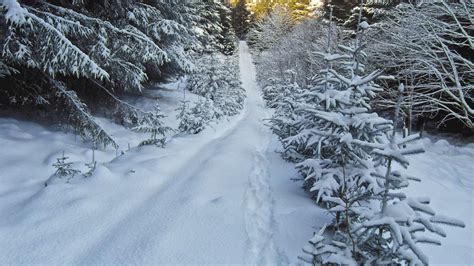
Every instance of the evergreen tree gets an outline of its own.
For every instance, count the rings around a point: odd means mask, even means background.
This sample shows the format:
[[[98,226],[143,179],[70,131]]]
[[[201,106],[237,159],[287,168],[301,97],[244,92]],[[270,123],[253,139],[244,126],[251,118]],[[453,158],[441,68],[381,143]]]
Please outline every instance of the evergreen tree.
[[[403,264],[427,264],[428,260],[417,245],[423,243],[440,245],[439,241],[421,233],[425,230],[445,237],[444,231],[436,224],[464,226],[462,222],[438,214],[429,207],[428,198],[409,198],[399,190],[419,179],[393,169],[395,162],[406,168],[409,162],[406,156],[424,151],[418,146],[411,146],[418,136],[401,137],[394,133],[398,125],[398,116],[392,121],[381,117],[372,110],[371,104],[374,98],[383,88],[377,83],[382,80],[393,81],[393,77],[384,76],[380,70],[368,71],[367,56],[363,49],[367,44],[365,33],[371,26],[358,15],[356,34],[344,45],[334,45],[339,38],[333,35],[333,23],[329,23],[329,31],[326,41],[326,48],[316,43],[311,54],[319,56],[300,59],[318,63],[313,67],[320,72],[309,76],[300,83],[294,82],[297,71],[284,61],[271,71],[264,87],[264,97],[268,105],[276,109],[269,125],[283,143],[283,155],[286,159],[297,163],[296,167],[303,178],[305,188],[318,203],[335,217],[329,225],[311,239],[309,245],[305,246],[303,260],[314,265]],[[274,48],[269,48],[269,57],[275,57]],[[280,40],[266,47],[280,46]],[[282,34],[281,40],[294,36]],[[261,30],[256,36],[263,34]]]
[[[233,24],[232,10],[227,7],[227,6],[223,4],[217,5],[217,10],[219,14],[220,18],[221,28],[222,26],[222,32],[220,36],[218,36],[218,41],[220,44],[220,51],[225,55],[231,55],[235,53],[236,49],[236,43],[237,37],[234,29]]]
[[[81,172],[80,170],[73,168],[74,163],[72,162],[68,162],[69,157],[66,157],[64,152],[63,150],[62,156],[56,159],[56,161],[52,166],[57,169],[56,170],[54,174],[44,183],[45,187],[46,187],[53,182],[57,178],[61,179],[66,178],[66,182],[68,182],[75,177],[75,176],[80,174]]]
[[[55,175],[61,178],[67,177],[72,178],[77,174],[81,173],[80,172],[79,170],[75,169],[72,167],[73,163],[72,162],[68,162],[66,161],[70,158],[69,157],[65,157],[65,155],[63,151],[62,157],[57,158],[57,162],[53,164],[53,168],[54,166],[56,169],[54,176]]]
[[[235,47],[234,43],[235,35],[234,31],[230,28],[230,11],[224,4],[219,1],[197,1],[199,2],[193,3],[195,11],[199,14],[199,16],[195,24],[195,30],[202,45],[203,46],[200,52],[213,53],[216,49],[222,53],[227,54],[232,54]]]
[[[0,76],[2,83],[0,102],[2,106],[50,117],[57,121],[70,126],[83,137],[96,143],[116,145],[115,141],[94,120],[92,113],[100,109],[104,114],[129,127],[136,127],[147,115],[142,111],[121,100],[120,96],[124,93],[141,94],[149,79],[162,80],[174,75],[181,75],[196,70],[190,55],[205,50],[211,51],[217,49],[230,55],[234,49],[233,32],[227,30],[230,26],[230,12],[222,3],[215,1],[202,1],[154,0],[146,1],[124,0],[94,1],[90,0],[76,1],[44,1],[2,0],[0,4],[1,14],[7,22],[0,25],[2,52],[0,59]]]
[[[165,116],[164,115],[156,103],[153,107],[153,111],[150,111],[145,114],[140,122],[140,124],[132,129],[138,132],[149,133],[151,134],[150,138],[140,143],[139,146],[150,145],[155,145],[163,148],[166,138],[166,133],[171,130],[171,128],[164,126],[162,121]]]
[[[318,143],[313,158],[307,159],[298,165],[299,170],[311,187],[310,191],[315,192],[317,201],[336,216],[330,227],[332,231],[332,242],[326,242],[319,236],[310,241],[312,247],[303,249],[313,257],[305,260],[317,264],[323,262],[356,264],[381,264],[398,263],[414,265],[421,264],[428,265],[428,260],[416,243],[441,244],[437,240],[424,236],[420,236],[418,232],[426,230],[445,237],[444,231],[434,224],[441,224],[465,227],[462,222],[439,215],[428,207],[429,199],[423,198],[409,198],[404,194],[396,191],[408,186],[410,180],[419,180],[392,169],[395,161],[406,168],[409,162],[406,156],[423,152],[422,147],[406,147],[419,136],[398,137],[395,132],[398,121],[399,107],[394,122],[382,118],[371,112],[370,101],[380,89],[375,80],[384,78],[378,70],[365,75],[362,33],[367,27],[366,22],[360,22],[357,35],[354,45],[342,47],[347,54],[322,54],[328,63],[327,71],[323,71],[324,82],[317,84],[315,93],[310,94],[317,98],[320,105],[315,107],[303,105],[301,111],[304,115],[306,123],[305,129],[311,128],[311,143]],[[307,143],[307,133],[291,137],[291,141]],[[331,68],[338,65],[338,70]],[[402,105],[400,98],[398,106]]]
[[[205,56],[200,57],[198,70],[188,79],[187,87],[186,89],[207,99],[213,102],[215,117],[218,119],[224,116],[230,116],[238,114],[243,107],[245,96],[245,92],[241,86],[237,61],[237,57],[234,56],[220,57],[216,55]]]
[[[232,10],[232,23],[236,34],[239,39],[244,39],[249,30],[250,14],[246,6],[246,1],[244,0],[239,0],[237,4]]]
[[[266,50],[277,44],[281,39],[289,33],[294,25],[294,21],[292,17],[291,13],[289,9],[283,6],[276,6],[269,14],[255,24],[248,35],[249,44],[260,51]]]
[[[191,107],[189,101],[182,101],[177,110],[178,111],[177,118],[179,121],[178,131],[191,134],[196,134],[204,130],[215,117],[214,108],[212,101],[208,99],[204,99],[200,98],[198,102]]]

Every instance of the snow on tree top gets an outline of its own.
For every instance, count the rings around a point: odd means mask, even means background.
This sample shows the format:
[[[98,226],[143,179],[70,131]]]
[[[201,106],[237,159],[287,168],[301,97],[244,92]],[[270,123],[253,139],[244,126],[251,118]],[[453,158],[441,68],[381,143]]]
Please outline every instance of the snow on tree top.
[[[5,16],[7,21],[11,22],[12,23],[20,25],[26,22],[26,16],[27,12],[26,9],[22,8],[19,3],[15,0],[0,0],[0,5],[4,6],[6,10]]]

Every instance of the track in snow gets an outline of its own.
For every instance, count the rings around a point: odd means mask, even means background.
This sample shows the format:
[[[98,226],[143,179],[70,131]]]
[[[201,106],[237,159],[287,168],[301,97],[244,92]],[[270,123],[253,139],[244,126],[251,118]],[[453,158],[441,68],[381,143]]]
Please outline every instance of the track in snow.
[[[273,238],[274,227],[273,214],[273,200],[269,183],[269,177],[265,158],[271,132],[264,126],[263,121],[268,115],[255,80],[255,70],[246,42],[241,42],[239,47],[241,76],[243,86],[247,93],[246,105],[242,115],[224,131],[217,134],[186,158],[178,155],[186,151],[186,145],[177,146],[171,141],[166,150],[178,150],[177,154],[170,159],[181,161],[168,171],[167,181],[149,193],[145,193],[137,205],[131,206],[124,217],[120,217],[113,225],[89,250],[79,261],[90,263],[99,262],[119,262],[150,263],[154,262],[188,264],[221,264],[238,263],[274,265],[279,262],[279,256]],[[133,163],[137,165],[155,163],[158,171],[170,158],[148,158]],[[130,154],[134,159],[141,158],[139,154]],[[119,252],[108,253],[114,249]]]
[[[248,244],[249,248],[246,263],[254,265],[275,265],[281,262],[282,256],[279,255],[273,237],[275,231],[274,212],[274,201],[270,185],[270,177],[267,167],[266,154],[270,139],[270,131],[260,123],[260,133],[263,137],[260,143],[253,152],[253,164],[252,171],[249,176],[248,185],[245,194],[245,201],[244,209],[246,230],[248,235]],[[256,72],[249,53],[247,43],[241,42],[239,47],[241,76],[244,88],[248,91],[248,97],[257,104],[253,107],[263,109],[264,104],[260,96],[254,94],[258,91],[255,76]],[[268,114],[264,109],[256,113]]]
[[[262,99],[255,80],[255,69],[246,43],[241,41],[239,50],[242,83],[247,93],[247,100],[242,114],[205,131],[201,134],[174,138],[167,145],[166,149],[151,147],[134,148],[107,164],[99,164],[92,178],[78,180],[78,184],[59,183],[45,188],[40,180],[34,186],[34,196],[22,198],[13,203],[16,208],[1,204],[2,210],[7,210],[0,220],[0,264],[93,265],[217,264],[257,264],[275,265],[284,261],[274,241],[274,234],[277,229],[274,219],[274,207],[266,152],[272,135],[261,121],[269,116]]]

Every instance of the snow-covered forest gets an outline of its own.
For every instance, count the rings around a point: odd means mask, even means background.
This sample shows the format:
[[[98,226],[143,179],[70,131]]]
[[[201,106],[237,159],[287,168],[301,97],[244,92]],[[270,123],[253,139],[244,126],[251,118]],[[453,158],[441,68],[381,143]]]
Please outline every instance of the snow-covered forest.
[[[474,265],[474,3],[469,0],[444,1],[364,0],[255,0],[0,0],[0,265],[181,265],[185,264],[316,265]]]

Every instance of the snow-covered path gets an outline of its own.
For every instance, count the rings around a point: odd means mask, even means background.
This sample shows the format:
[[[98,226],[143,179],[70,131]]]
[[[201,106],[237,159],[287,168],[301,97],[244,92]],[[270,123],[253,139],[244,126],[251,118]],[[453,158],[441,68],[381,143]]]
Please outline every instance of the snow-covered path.
[[[246,43],[241,41],[239,50],[242,83],[247,92],[246,106],[242,114],[231,120],[197,135],[173,138],[167,145],[166,149],[151,147],[134,148],[110,162],[100,165],[90,179],[73,179],[72,184],[57,183],[44,188],[45,177],[25,176],[24,185],[29,189],[20,194],[18,185],[6,188],[3,199],[14,204],[0,204],[1,219],[0,224],[0,264],[22,263],[27,264],[154,264],[158,263],[175,264],[244,264],[275,265],[286,261],[285,256],[278,251],[273,234],[278,230],[274,217],[275,209],[267,158],[268,148],[273,136],[262,121],[270,115],[265,107],[255,80],[255,69]],[[275,155],[273,163],[286,168],[278,173],[289,183],[288,173],[293,168]],[[47,156],[43,164],[50,166],[59,150]]]
[[[216,133],[210,140],[197,143],[199,148],[186,158],[174,155],[180,162],[173,165],[166,184],[161,185],[136,206],[131,207],[131,212],[121,219],[111,232],[91,249],[100,256],[94,258],[87,254],[83,261],[88,260],[92,263],[102,261],[122,263],[127,262],[149,263],[158,262],[188,264],[258,263],[273,264],[279,260],[272,237],[273,216],[272,201],[264,155],[270,134],[261,121],[267,115],[255,81],[255,70],[245,43],[240,44],[240,64],[242,71],[242,81],[248,97],[245,110],[241,116],[230,124],[224,131]],[[182,153],[187,152],[185,147],[178,148],[179,141],[172,141],[167,148]],[[168,159],[152,158],[158,169]],[[107,252],[107,249],[116,249],[116,243],[122,243],[119,252]],[[130,153],[119,159],[127,162],[127,156],[135,158],[141,156]],[[138,243],[129,240],[134,235],[140,236]],[[142,165],[144,161],[136,161],[135,165]],[[123,164],[119,162],[113,162],[121,168]],[[129,233],[123,234],[124,228]],[[159,173],[163,170],[155,169]]]

